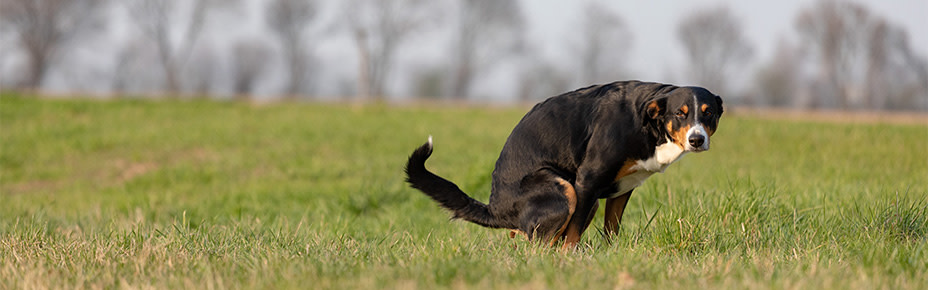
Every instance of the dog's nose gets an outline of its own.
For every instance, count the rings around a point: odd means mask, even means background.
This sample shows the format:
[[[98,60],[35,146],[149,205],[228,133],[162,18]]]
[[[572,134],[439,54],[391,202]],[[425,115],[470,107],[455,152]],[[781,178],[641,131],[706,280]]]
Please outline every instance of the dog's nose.
[[[705,137],[699,134],[692,134],[688,139],[689,144],[694,148],[698,148],[702,146],[705,141]]]

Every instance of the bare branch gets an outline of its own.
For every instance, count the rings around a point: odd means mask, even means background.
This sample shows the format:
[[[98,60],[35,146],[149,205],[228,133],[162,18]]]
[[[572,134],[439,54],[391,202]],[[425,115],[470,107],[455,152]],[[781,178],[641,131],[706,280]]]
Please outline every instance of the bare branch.
[[[176,97],[181,88],[181,81],[180,76],[193,51],[207,16],[208,5],[212,3],[208,0],[181,1],[177,0],[131,0],[126,2],[130,15],[145,36],[155,43],[158,52],[159,58],[165,77],[165,89],[170,97]],[[184,7],[179,5],[184,3],[192,5],[186,18],[179,19]],[[173,35],[176,31],[172,26],[186,24],[179,37]]]
[[[521,49],[524,44],[522,34],[524,27],[524,22],[518,0],[460,0],[457,30],[457,38],[453,47],[455,51],[454,64],[454,76],[451,92],[453,98],[469,98],[471,84],[477,75],[485,72],[500,62],[503,57]]]
[[[753,100],[755,105],[767,105],[781,107],[786,107],[796,105],[797,101],[796,95],[799,89],[800,83],[799,77],[801,68],[801,59],[796,48],[781,41],[778,46],[772,59],[766,64],[762,66],[755,77],[757,99]]]
[[[732,96],[726,80],[734,75],[733,69],[744,64],[752,55],[752,49],[747,40],[743,35],[738,22],[726,7],[695,12],[686,18],[678,25],[678,37],[686,49],[692,73],[699,85],[703,86],[721,94]]]
[[[72,45],[74,41],[99,28],[96,24],[100,17],[96,12],[101,0],[2,0],[0,4],[0,23],[17,32],[20,46],[24,49],[28,58],[27,78],[22,86],[29,89],[36,89],[41,86],[50,67],[54,66],[59,60],[60,54],[67,45]]]
[[[578,55],[578,60],[581,65],[579,69],[580,75],[580,83],[584,84],[601,83],[618,80],[624,72],[624,63],[623,59],[627,53],[631,44],[632,35],[626,28],[623,18],[599,2],[588,2],[581,17],[582,21],[581,28],[581,40],[576,42],[580,44],[575,49]]]
[[[815,95],[819,96],[812,105],[823,106],[837,106],[843,108],[917,108],[926,106],[924,99],[928,96],[928,79],[925,72],[925,60],[913,54],[906,40],[907,36],[905,32],[870,12],[866,7],[848,2],[822,1],[811,7],[802,11],[796,20],[796,29],[802,40],[804,51],[818,63]]]
[[[392,1],[370,0],[355,0],[348,2],[344,9],[348,21],[347,25],[353,36],[358,51],[359,59],[358,93],[362,98],[371,97],[382,99],[387,95],[386,88],[389,73],[394,65],[394,58],[398,48],[414,32],[433,20],[435,6],[427,1],[419,0],[398,0]]]
[[[277,37],[283,50],[289,79],[286,86],[286,93],[289,98],[293,98],[300,93],[302,84],[307,76],[310,55],[306,48],[306,31],[316,18],[318,2],[311,0],[272,0],[266,8],[266,17],[268,24]]]
[[[260,42],[252,41],[241,41],[235,45],[233,52],[232,68],[234,90],[235,94],[238,99],[248,99],[253,93],[255,87],[261,76],[267,69],[267,60],[271,55],[270,49]]]

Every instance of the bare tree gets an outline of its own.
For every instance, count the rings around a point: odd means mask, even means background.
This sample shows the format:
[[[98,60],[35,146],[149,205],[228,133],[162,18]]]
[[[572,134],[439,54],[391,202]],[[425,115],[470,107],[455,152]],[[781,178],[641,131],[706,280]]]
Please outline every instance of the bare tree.
[[[208,11],[209,0],[192,0],[188,1],[172,0],[131,0],[127,2],[131,16],[146,37],[153,41],[158,52],[159,62],[164,74],[166,91],[170,97],[176,97],[181,88],[181,72],[188,61],[200,36]],[[174,25],[184,25],[182,30],[175,29]],[[189,7],[184,7],[178,4],[189,4]],[[176,35],[176,31],[180,31],[180,36]]]
[[[454,55],[452,68],[454,75],[451,91],[452,98],[467,98],[470,94],[471,85],[475,77],[489,70],[492,66],[501,63],[501,58],[522,48],[523,43],[522,32],[524,28],[524,20],[521,14],[521,9],[517,0],[460,0],[456,39],[453,44]]]
[[[699,84],[716,92],[733,97],[725,79],[733,77],[739,67],[744,67],[744,63],[752,56],[752,49],[747,40],[742,34],[739,22],[726,7],[698,11],[684,18],[679,24],[677,32],[680,40],[686,50],[692,75]]]
[[[625,62],[622,60],[629,49],[632,40],[631,33],[626,29],[624,21],[621,16],[611,10],[600,2],[587,2],[582,16],[581,35],[582,39],[576,43],[580,45],[576,49],[581,66],[578,71],[580,72],[580,80],[581,84],[603,83],[620,79],[624,71],[623,67]]]
[[[760,68],[755,77],[756,91],[754,94],[758,99],[753,100],[754,105],[767,105],[781,107],[785,107],[795,105],[797,100],[797,95],[800,85],[801,62],[802,60],[796,48],[780,40],[774,55],[769,62]]]
[[[266,20],[279,41],[284,53],[284,62],[287,67],[288,78],[285,91],[288,98],[295,98],[300,92],[308,73],[311,55],[307,50],[307,30],[316,18],[318,10],[318,3],[314,0],[274,0],[269,3],[266,12]]]
[[[387,95],[386,88],[388,78],[394,65],[394,59],[400,45],[425,24],[432,20],[434,7],[428,1],[420,0],[395,0],[391,1],[373,0],[356,0],[347,2],[345,12],[350,30],[356,45],[359,57],[358,94],[363,98],[371,97],[381,100]]]
[[[907,33],[902,29],[886,24],[882,30],[878,30],[871,36],[870,45],[870,52],[871,58],[868,63],[866,88],[868,104],[870,109],[928,110],[928,61],[922,56],[916,54],[909,45]]]
[[[572,74],[565,69],[548,60],[534,52],[529,51],[525,53],[528,57],[523,58],[520,75],[520,80],[518,90],[518,97],[517,101],[525,103],[531,103],[566,92],[573,86],[572,81]]]
[[[219,61],[215,55],[212,45],[200,45],[191,52],[189,63],[182,72],[183,76],[182,87],[183,91],[195,98],[201,98],[205,99],[210,97],[219,69]]]
[[[268,48],[260,42],[252,41],[241,41],[235,45],[232,55],[234,55],[231,62],[232,68],[232,73],[233,91],[238,99],[248,99],[254,93],[254,89],[261,76],[267,69],[267,60],[272,55]]]
[[[117,97],[122,97],[136,85],[135,83],[145,78],[139,75],[140,68],[144,66],[142,63],[147,60],[145,55],[148,49],[145,44],[138,38],[132,38],[125,42],[122,47],[116,48],[115,57],[115,63],[112,70],[111,85],[110,89],[112,94]]]
[[[444,92],[443,90],[447,83],[446,74],[442,73],[446,71],[446,67],[437,66],[433,67],[428,67],[417,70],[413,73],[413,94],[417,97],[427,99],[438,99]]]
[[[831,106],[832,101],[842,108],[848,108],[850,104],[848,91],[852,90],[850,85],[853,81],[854,75],[861,72],[853,66],[862,65],[859,61],[863,48],[858,33],[868,15],[863,7],[842,4],[832,1],[820,1],[813,8],[802,11],[796,20],[796,28],[806,49],[818,62],[818,70],[819,76],[817,80],[819,90],[816,95],[822,96],[817,102],[816,106]],[[844,59],[853,59],[853,61],[844,61]]]
[[[818,63],[817,93],[824,98],[817,100],[817,105],[833,105],[843,108],[903,108],[914,105],[924,107],[924,101],[919,104],[921,98],[928,97],[928,76],[925,60],[911,51],[907,39],[907,35],[904,30],[894,27],[885,20],[873,14],[864,6],[848,2],[820,1],[810,8],[803,10],[796,19],[796,26],[806,53]]]
[[[56,64],[67,46],[74,44],[76,40],[80,39],[99,28],[97,10],[103,0],[1,0],[0,5],[0,23],[17,33],[19,44],[26,54],[28,61],[28,67],[26,77],[23,86],[28,89],[36,89],[41,86],[50,68]]]

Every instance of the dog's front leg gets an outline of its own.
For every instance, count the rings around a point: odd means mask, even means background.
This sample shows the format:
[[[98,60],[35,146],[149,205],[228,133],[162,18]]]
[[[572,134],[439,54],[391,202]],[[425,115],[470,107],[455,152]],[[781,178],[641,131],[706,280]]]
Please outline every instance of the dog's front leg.
[[[605,208],[604,229],[607,237],[611,237],[612,235],[616,234],[621,223],[624,210],[631,195],[632,191],[630,191],[622,195],[614,198],[607,199]]]
[[[602,112],[593,123],[592,135],[588,142],[582,162],[577,170],[575,188],[577,199],[576,209],[572,216],[565,234],[565,248],[574,248],[579,241],[582,234],[589,225],[590,215],[595,214],[592,210],[598,200],[600,193],[613,189],[612,185],[623,164],[628,159],[623,150],[624,145],[616,140],[628,140],[627,132],[618,129],[611,124],[624,123],[631,123],[627,116],[616,116],[606,112]]]

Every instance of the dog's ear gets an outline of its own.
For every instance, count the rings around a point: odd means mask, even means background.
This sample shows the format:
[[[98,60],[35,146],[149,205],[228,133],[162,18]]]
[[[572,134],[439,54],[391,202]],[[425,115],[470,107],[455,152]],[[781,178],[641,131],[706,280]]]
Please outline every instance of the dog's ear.
[[[723,106],[723,102],[721,97],[717,95],[716,94],[715,99],[719,108],[719,113],[717,114],[721,115],[723,112],[724,111]]]
[[[645,104],[642,110],[643,115],[647,119],[656,119],[662,114],[663,114],[666,109],[667,105],[667,97],[661,97],[649,101]]]

